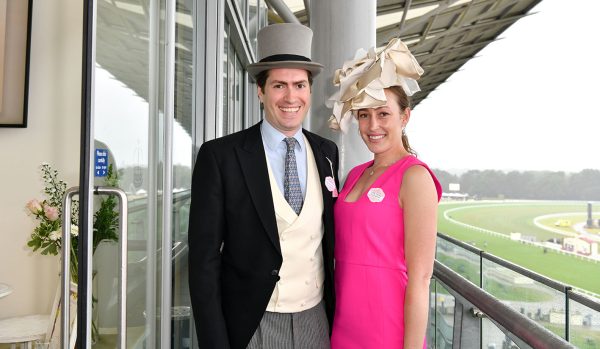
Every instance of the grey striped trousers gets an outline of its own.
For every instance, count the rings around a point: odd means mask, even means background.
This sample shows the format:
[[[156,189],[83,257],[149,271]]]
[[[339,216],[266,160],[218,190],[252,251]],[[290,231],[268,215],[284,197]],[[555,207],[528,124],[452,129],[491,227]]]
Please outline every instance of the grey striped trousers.
[[[324,303],[322,300],[318,305],[310,309],[296,313],[283,313],[265,312],[259,325],[249,343],[247,349],[330,349],[329,329],[328,322],[325,311]]]

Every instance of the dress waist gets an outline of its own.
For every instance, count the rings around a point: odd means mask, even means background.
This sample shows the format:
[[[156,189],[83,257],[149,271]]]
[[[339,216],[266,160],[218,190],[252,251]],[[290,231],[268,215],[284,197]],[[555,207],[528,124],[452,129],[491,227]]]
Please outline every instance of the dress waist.
[[[406,268],[402,265],[397,266],[391,265],[380,265],[373,263],[357,262],[341,260],[336,258],[335,263],[337,264],[335,265],[341,264],[345,264],[351,266],[356,266],[368,268],[386,269],[395,270],[403,272],[406,272]]]

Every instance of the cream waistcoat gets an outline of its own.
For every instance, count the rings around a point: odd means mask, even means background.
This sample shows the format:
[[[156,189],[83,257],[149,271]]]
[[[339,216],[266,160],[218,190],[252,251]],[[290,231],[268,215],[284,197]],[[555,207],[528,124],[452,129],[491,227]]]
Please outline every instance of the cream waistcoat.
[[[280,279],[276,285],[266,310],[271,312],[288,313],[299,312],[316,306],[323,298],[324,271],[322,249],[323,226],[322,222],[323,206],[323,200],[318,171],[312,150],[306,137],[305,144],[307,152],[307,174],[306,195],[302,209],[298,216],[285,199],[277,184],[267,160],[270,183],[272,193],[283,260],[279,273]]]

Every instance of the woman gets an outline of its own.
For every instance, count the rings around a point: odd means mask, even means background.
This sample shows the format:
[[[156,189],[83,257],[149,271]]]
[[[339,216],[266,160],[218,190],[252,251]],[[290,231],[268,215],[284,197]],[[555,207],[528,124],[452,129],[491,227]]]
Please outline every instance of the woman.
[[[335,284],[337,301],[331,343],[332,349],[371,348],[426,348],[425,342],[429,305],[429,282],[432,273],[436,238],[437,206],[441,193],[439,182],[426,165],[415,157],[404,131],[411,114],[407,89],[412,95],[416,84],[415,79],[422,71],[404,44],[398,40],[392,43],[378,55],[371,55],[370,61],[362,59],[356,66],[364,71],[359,74],[346,69],[340,72],[342,85],[344,79],[353,76],[357,82],[367,75],[374,76],[373,71],[381,70],[378,79],[356,83],[372,90],[363,96],[358,88],[355,95],[339,103],[350,103],[346,110],[354,110],[361,138],[374,155],[374,159],[351,170],[334,208],[335,226]],[[366,102],[373,94],[386,99]],[[413,67],[409,71],[398,69],[398,65]],[[392,64],[395,69],[390,69],[386,64]],[[350,96],[342,91],[341,95]]]

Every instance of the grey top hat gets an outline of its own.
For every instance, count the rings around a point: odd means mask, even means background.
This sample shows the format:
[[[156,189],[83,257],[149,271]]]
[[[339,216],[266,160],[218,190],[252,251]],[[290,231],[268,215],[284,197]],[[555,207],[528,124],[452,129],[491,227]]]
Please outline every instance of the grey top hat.
[[[272,24],[261,29],[258,34],[258,58],[259,62],[247,65],[247,70],[250,75],[255,78],[261,71],[277,68],[291,68],[304,69],[310,71],[314,77],[322,71],[323,65],[311,61],[311,46],[313,33],[311,29],[301,24],[289,23],[284,23],[280,24]]]

